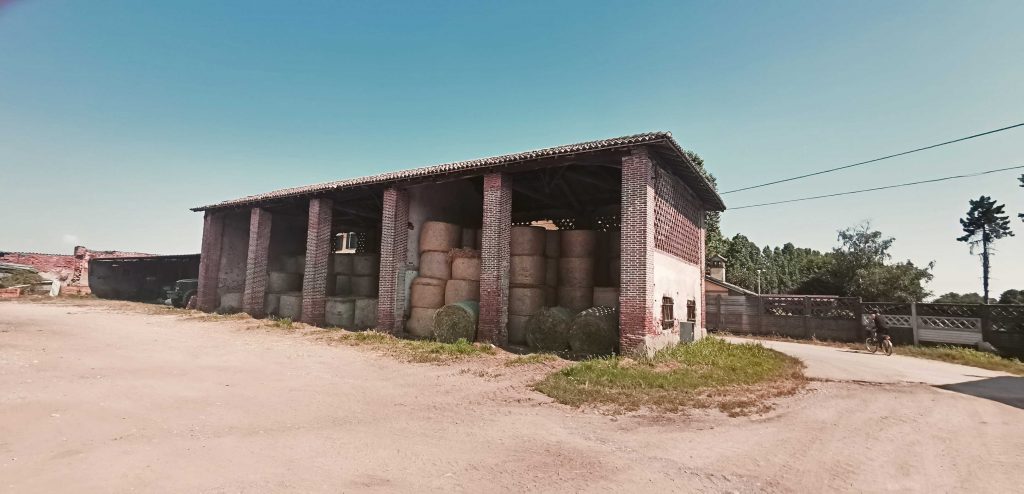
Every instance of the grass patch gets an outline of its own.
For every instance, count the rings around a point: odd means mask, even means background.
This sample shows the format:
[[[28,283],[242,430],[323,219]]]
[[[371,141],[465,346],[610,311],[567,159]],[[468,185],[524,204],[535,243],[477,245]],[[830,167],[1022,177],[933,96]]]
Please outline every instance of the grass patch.
[[[679,345],[659,352],[649,359],[637,360],[616,356],[583,361],[552,374],[535,385],[536,389],[561,403],[573,406],[594,405],[620,410],[648,408],[666,411],[677,411],[683,408],[699,408],[716,407],[732,416],[763,412],[770,409],[769,399],[797,392],[805,382],[800,361],[757,344],[733,344],[717,338],[709,337],[694,343]]]
[[[549,353],[535,353],[533,354],[523,355],[512,358],[506,361],[504,365],[510,367],[543,364],[555,361],[559,359],[557,355]]]
[[[373,331],[340,334],[332,339],[353,346],[367,346],[404,359],[412,362],[439,363],[496,354],[495,349],[491,345],[471,343],[465,339],[460,339],[453,343],[443,343],[434,341],[401,339],[389,334]]]
[[[939,346],[898,346],[895,350],[895,354],[942,361],[952,363],[971,366],[990,370],[1006,372],[1018,375],[1024,375],[1024,362],[1014,358],[1006,358],[971,348],[946,345]]]
[[[276,317],[272,316],[269,320],[273,326],[282,329],[293,329],[293,323],[292,319],[287,317],[283,318]]]

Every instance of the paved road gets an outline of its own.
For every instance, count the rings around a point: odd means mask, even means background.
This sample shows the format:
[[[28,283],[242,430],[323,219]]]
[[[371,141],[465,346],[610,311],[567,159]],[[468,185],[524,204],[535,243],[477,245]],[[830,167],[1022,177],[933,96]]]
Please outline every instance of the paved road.
[[[765,346],[801,359],[805,364],[808,377],[819,379],[884,383],[921,383],[940,386],[974,381],[1003,376],[1011,376],[1010,374],[967,366],[897,355],[872,354],[862,351],[827,346],[766,340],[729,337],[728,340],[735,342],[758,342]]]

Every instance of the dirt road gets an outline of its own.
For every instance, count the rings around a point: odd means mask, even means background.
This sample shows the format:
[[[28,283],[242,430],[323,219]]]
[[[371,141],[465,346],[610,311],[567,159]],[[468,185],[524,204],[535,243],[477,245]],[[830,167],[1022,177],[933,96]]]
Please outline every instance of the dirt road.
[[[246,329],[245,322],[205,322],[103,309],[0,302],[0,490],[11,492],[322,492],[504,492],[529,490],[555,492],[820,492],[825,491],[1008,492],[1019,487],[1019,473],[1024,467],[1024,410],[993,401],[922,385],[814,384],[809,392],[781,403],[776,411],[763,417],[731,419],[712,413],[660,416],[639,414],[614,417],[559,406],[528,389],[522,370],[486,362],[443,366],[403,363],[356,348],[332,346],[281,331]],[[881,458],[888,476],[877,475]]]

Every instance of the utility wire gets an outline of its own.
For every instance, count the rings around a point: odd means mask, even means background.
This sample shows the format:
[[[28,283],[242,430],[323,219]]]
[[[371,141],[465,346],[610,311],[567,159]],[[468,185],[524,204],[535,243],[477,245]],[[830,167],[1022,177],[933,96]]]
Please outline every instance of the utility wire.
[[[721,194],[726,194],[749,190],[824,174],[880,161],[934,148],[1004,131],[1024,126],[1024,122],[1017,124],[965,137],[911,150],[869,160],[833,168],[811,173],[742,188],[721,192]]]
[[[994,173],[1024,168],[1024,165],[991,170],[969,174],[959,175],[920,181],[899,184],[858,190],[830,194],[778,201],[734,207],[728,209],[730,210],[743,209],[796,202],[825,198],[882,190],[951,180],[955,179],[968,178]]]

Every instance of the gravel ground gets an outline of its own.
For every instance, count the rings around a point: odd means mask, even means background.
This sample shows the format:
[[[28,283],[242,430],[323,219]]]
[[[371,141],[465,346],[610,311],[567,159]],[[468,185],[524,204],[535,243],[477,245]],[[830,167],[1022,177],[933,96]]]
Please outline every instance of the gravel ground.
[[[557,405],[528,387],[545,368],[504,368],[496,358],[441,366],[400,362],[364,349],[329,345],[295,332],[258,328],[250,321],[201,321],[121,310],[117,304],[60,305],[0,302],[0,490],[15,492],[397,492],[624,491],[635,492],[892,492],[1009,492],[1019,488],[1019,473],[1024,467],[1024,410],[992,400],[921,384],[813,383],[806,393],[784,400],[769,415],[735,419],[704,411],[675,415],[634,414],[609,416]]]

